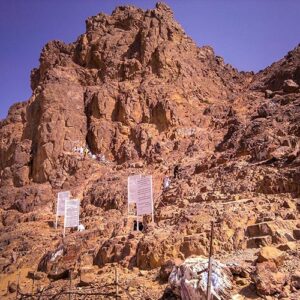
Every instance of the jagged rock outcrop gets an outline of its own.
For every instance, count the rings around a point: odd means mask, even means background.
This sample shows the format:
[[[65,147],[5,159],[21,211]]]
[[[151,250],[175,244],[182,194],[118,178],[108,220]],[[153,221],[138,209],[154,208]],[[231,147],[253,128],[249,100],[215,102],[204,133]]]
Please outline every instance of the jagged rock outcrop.
[[[31,76],[33,95],[29,101],[11,111],[13,121],[8,120],[2,124],[3,130],[11,133],[19,130],[20,136],[14,136],[15,141],[27,144],[33,160],[27,155],[23,162],[29,167],[12,171],[16,177],[16,186],[26,184],[29,176],[36,182],[44,182],[61,175],[59,157],[78,145],[85,145],[86,141],[93,153],[103,153],[110,159],[119,163],[140,157],[151,159],[151,153],[155,151],[155,147],[171,135],[176,135],[176,129],[188,126],[203,129],[208,121],[202,113],[209,102],[225,103],[241,88],[243,75],[224,63],[221,58],[215,56],[212,49],[208,47],[198,48],[173,18],[170,10],[165,4],[158,4],[155,10],[143,11],[133,7],[121,7],[115,10],[111,16],[100,14],[87,20],[87,31],[75,43],[67,45],[59,41],[50,42],[42,50],[39,68],[33,70]],[[8,156],[21,151],[13,145],[13,141],[7,140],[1,149],[2,165]],[[18,161],[12,161],[0,169],[18,164]]]
[[[285,80],[293,80],[296,84],[300,85],[300,68],[299,64],[300,54],[300,44],[292,50],[283,58],[277,62],[274,63],[270,66],[256,74],[254,82],[252,84],[252,88],[258,88],[264,90],[268,89],[273,91],[277,91],[283,89],[285,84]]]
[[[16,275],[18,270],[34,267],[54,281],[53,286],[58,289],[61,284],[59,279],[70,276],[82,286],[90,286],[97,281],[106,283],[112,280],[113,264],[118,264],[124,278],[134,278],[136,285],[130,283],[135,299],[145,299],[145,292],[140,290],[141,286],[149,286],[149,299],[162,299],[165,284],[159,281],[158,270],[161,266],[172,265],[193,255],[209,255],[210,221],[216,221],[214,247],[215,253],[225,264],[229,258],[237,264],[235,268],[230,264],[234,278],[232,294],[243,291],[271,295],[285,289],[281,296],[297,295],[297,270],[300,266],[299,250],[300,174],[300,108],[300,67],[299,46],[287,54],[284,58],[257,74],[240,72],[224,62],[209,46],[198,47],[174,19],[171,8],[159,2],[154,9],[144,11],[132,6],[122,6],[115,9],[111,15],[99,14],[86,20],[86,31],[74,43],[66,44],[60,41],[49,42],[42,50],[39,67],[31,72],[32,95],[28,101],[12,105],[6,119],[0,122],[0,272]],[[139,173],[153,175],[154,191],[155,225],[146,217],[141,221],[143,232],[136,232],[135,218],[127,215],[127,176]],[[66,238],[61,239],[61,220],[56,231],[53,226],[56,192],[67,189],[82,202],[80,219],[85,228],[84,232],[69,232]],[[285,264],[275,268],[269,261],[256,263],[257,249],[262,246],[273,246],[285,252]],[[161,190],[165,175],[171,178],[169,189]],[[78,147],[90,148],[90,155],[79,154]],[[49,285],[48,278],[41,276],[44,285]],[[256,290],[251,290],[251,277],[256,285]],[[296,274],[290,281],[287,273]]]

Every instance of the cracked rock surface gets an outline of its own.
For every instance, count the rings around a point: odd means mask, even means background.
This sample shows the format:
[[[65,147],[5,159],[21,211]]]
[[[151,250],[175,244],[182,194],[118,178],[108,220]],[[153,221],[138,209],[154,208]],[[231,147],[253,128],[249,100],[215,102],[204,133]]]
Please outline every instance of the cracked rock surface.
[[[32,293],[32,278],[36,278],[33,290],[54,296],[68,288],[70,276],[78,299],[83,299],[79,292],[97,290],[109,295],[114,292],[115,266],[119,273],[121,299],[176,299],[166,280],[172,266],[194,255],[207,257],[209,250],[210,221],[215,221],[214,253],[217,259],[228,266],[233,277],[233,284],[230,294],[233,299],[300,299],[299,281],[300,259],[299,241],[300,237],[300,45],[292,50],[282,59],[259,73],[240,72],[228,64],[208,46],[198,47],[173,17],[172,9],[160,2],[154,9],[145,11],[132,6],[117,7],[110,16],[101,13],[86,20],[86,32],[70,45],[59,41],[52,41],[45,45],[40,56],[40,66],[31,72],[32,96],[27,101],[14,104],[10,109],[7,118],[0,121],[0,299],[16,299],[16,282],[20,277],[20,295]],[[155,225],[146,216],[143,220],[143,231],[134,230],[134,217],[127,215],[127,177],[133,174],[152,174],[154,187]],[[81,200],[80,222],[86,227],[83,232],[71,231],[62,239],[62,219],[57,230],[54,226],[57,191],[70,190],[73,196]],[[93,155],[104,155],[105,160],[99,161],[74,151],[74,147],[87,147]],[[165,176],[171,177],[170,187],[165,191],[161,190]],[[85,299],[96,299],[87,295]]]

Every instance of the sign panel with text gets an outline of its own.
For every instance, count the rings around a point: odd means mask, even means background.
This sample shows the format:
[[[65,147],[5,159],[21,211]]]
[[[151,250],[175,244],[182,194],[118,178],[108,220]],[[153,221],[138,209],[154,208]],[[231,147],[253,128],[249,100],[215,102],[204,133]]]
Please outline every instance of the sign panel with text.
[[[65,211],[64,226],[65,228],[70,227],[75,227],[79,226],[79,222],[80,206],[80,200],[76,199],[70,199],[65,201]]]
[[[70,191],[63,191],[65,192],[60,192],[58,193],[57,202],[56,212],[57,216],[64,216],[65,210],[65,200],[69,200],[70,198]]]
[[[152,219],[153,217],[153,203],[152,182],[152,176],[141,176],[137,181],[137,215],[140,216],[148,214],[152,214]]]
[[[142,176],[140,175],[133,175],[128,177],[128,204],[131,203],[136,203],[137,201],[137,180]]]

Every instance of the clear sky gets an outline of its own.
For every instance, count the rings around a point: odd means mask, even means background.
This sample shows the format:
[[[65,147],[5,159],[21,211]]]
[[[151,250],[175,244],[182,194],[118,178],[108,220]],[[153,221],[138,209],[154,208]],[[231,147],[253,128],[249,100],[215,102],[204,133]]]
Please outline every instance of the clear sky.
[[[199,46],[210,45],[215,49],[216,54],[221,56],[229,63],[240,70],[259,71],[282,57],[300,42],[300,1],[296,0],[165,0],[167,4],[172,7],[176,18],[181,24],[188,35],[192,37]],[[6,117],[9,106],[16,102],[27,100],[31,96],[30,81],[30,70],[38,65],[39,54],[44,44],[50,40],[57,39],[68,43],[75,41],[78,36],[85,31],[85,19],[100,12],[110,13],[118,5],[132,4],[144,8],[154,8],[156,1],[149,0],[133,0],[129,1],[107,0],[0,0],[0,119]]]

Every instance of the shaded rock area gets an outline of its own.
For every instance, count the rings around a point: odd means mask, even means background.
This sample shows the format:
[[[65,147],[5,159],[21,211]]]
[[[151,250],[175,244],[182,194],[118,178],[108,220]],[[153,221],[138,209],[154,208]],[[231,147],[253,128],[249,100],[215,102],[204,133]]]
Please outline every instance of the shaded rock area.
[[[299,243],[300,239],[300,49],[299,45],[279,61],[258,73],[240,72],[228,64],[208,46],[198,47],[175,20],[171,8],[159,2],[154,9],[144,11],[132,6],[120,6],[109,15],[101,13],[86,20],[86,31],[74,43],[66,44],[61,41],[52,41],[45,45],[40,56],[40,66],[31,72],[32,96],[27,101],[15,104],[10,108],[7,118],[0,121],[0,299],[16,299],[17,289],[24,297],[34,290],[41,299],[48,299],[66,291],[70,288],[77,292],[77,299],[84,299],[81,289],[87,294],[97,290],[109,297],[114,297],[117,267],[121,299],[179,299],[166,282],[173,269],[192,256],[209,256],[210,222],[215,221],[214,255],[225,267],[232,283],[229,291],[220,298],[245,299],[300,299],[299,279],[300,261]],[[148,174],[153,176],[155,225],[147,216],[140,220],[142,231],[137,231],[136,218],[128,214],[127,197],[127,177],[133,174]],[[85,231],[67,230],[66,237],[62,237],[63,221],[59,217],[58,228],[54,228],[57,191],[70,190],[73,197],[81,200],[80,222],[84,225]],[[167,175],[170,179],[169,188],[162,190],[164,179]],[[78,148],[89,149],[89,155],[81,153]]]

